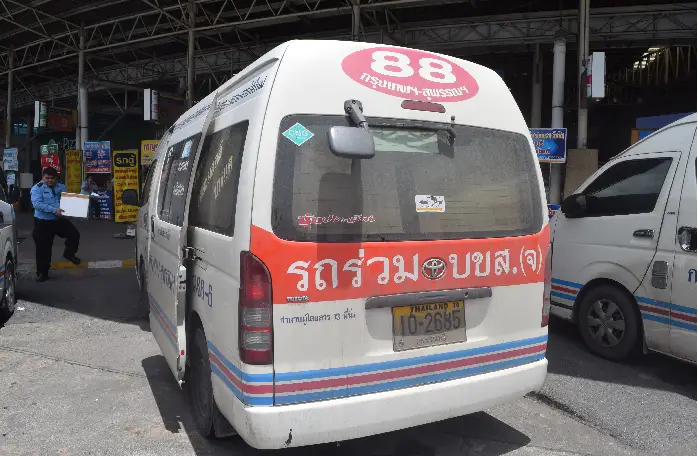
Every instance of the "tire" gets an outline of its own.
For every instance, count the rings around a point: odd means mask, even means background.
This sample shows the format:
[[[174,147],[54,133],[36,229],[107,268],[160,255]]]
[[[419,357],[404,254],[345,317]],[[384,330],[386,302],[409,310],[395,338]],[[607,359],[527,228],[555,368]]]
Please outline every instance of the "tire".
[[[635,302],[623,289],[610,285],[600,285],[588,291],[580,304],[577,322],[582,339],[589,350],[597,355],[610,360],[618,361],[630,359],[639,352],[642,329],[638,310]]]
[[[16,277],[14,264],[12,260],[8,258],[5,263],[3,295],[0,301],[0,320],[7,321],[14,313],[16,305]]]
[[[189,377],[190,384],[188,389],[192,414],[200,434],[206,438],[211,438],[215,437],[214,428],[214,417],[219,413],[213,397],[213,392],[211,380],[211,370],[207,344],[203,329],[199,327],[196,329],[192,343],[189,362],[191,373]]]
[[[139,267],[140,285],[138,307],[138,319],[148,320],[149,318],[150,307],[148,291],[147,284],[147,278],[145,274],[144,262],[141,262]]]

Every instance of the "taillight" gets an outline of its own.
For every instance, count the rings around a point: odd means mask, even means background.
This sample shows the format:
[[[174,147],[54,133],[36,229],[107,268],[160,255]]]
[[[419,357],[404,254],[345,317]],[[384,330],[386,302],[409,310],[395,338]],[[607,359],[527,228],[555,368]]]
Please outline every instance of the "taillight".
[[[248,252],[241,252],[240,272],[241,282],[239,300],[239,349],[241,360],[245,364],[263,365],[272,363],[272,296],[271,279],[268,269],[258,258]]]
[[[544,327],[548,325],[551,300],[551,289],[552,267],[552,243],[549,244],[545,258],[544,269],[544,280],[543,303],[542,312],[541,327]]]

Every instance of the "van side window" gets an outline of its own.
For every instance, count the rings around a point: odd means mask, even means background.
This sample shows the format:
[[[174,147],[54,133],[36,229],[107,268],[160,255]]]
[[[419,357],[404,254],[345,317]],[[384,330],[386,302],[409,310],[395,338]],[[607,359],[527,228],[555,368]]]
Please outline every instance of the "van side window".
[[[227,236],[233,237],[240,170],[243,153],[249,122],[245,121],[226,128],[209,136],[205,140],[195,177],[190,208],[190,225]]]
[[[142,192],[142,196],[140,200],[140,207],[147,205],[152,186],[153,176],[155,173],[155,168],[158,164],[154,161],[151,165],[147,173],[145,181],[143,187]]]
[[[587,196],[587,205],[586,216],[609,216],[648,213],[653,211],[671,165],[671,158],[648,158],[624,161],[612,166],[591,183],[582,193]]]
[[[179,226],[183,225],[184,211],[192,164],[198,145],[200,134],[196,134],[172,146],[168,149],[165,157],[159,194],[160,208],[159,219]]]

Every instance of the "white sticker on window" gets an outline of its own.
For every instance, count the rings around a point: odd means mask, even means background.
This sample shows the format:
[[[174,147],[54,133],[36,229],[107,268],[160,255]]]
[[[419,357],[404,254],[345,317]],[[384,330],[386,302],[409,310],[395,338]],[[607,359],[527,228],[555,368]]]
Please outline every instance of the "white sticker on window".
[[[425,195],[415,195],[416,212],[432,212],[445,213],[445,196]]]

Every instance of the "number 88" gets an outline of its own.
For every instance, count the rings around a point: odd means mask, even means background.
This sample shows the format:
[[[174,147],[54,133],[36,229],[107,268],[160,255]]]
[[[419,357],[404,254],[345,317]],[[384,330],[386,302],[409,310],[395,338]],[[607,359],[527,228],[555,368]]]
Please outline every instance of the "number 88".
[[[414,75],[414,69],[410,66],[411,62],[409,57],[401,53],[386,51],[377,51],[372,54],[373,60],[371,64],[371,69],[380,75],[405,78]],[[446,61],[432,58],[420,58],[419,63],[420,67],[418,71],[419,76],[427,81],[446,84],[450,84],[456,82],[456,77],[453,73],[453,66]]]

